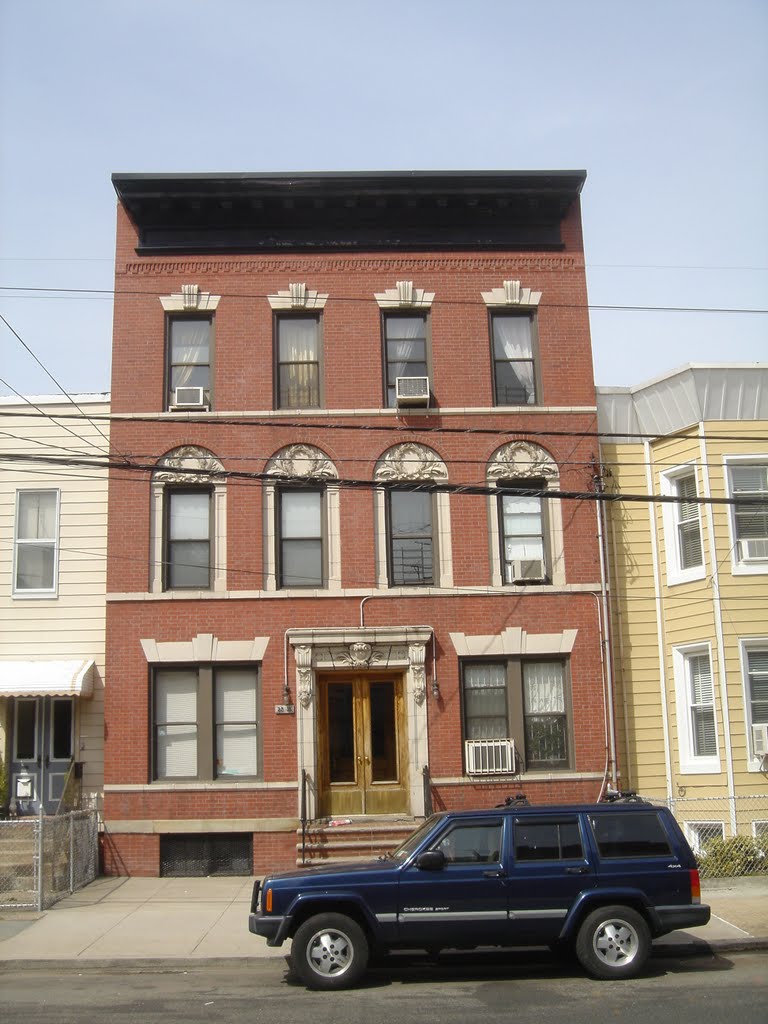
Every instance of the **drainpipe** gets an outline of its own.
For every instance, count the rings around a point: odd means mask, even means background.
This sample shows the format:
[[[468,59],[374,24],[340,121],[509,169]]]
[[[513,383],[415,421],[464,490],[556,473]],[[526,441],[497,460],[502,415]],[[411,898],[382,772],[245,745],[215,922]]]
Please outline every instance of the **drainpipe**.
[[[718,650],[718,663],[726,765],[731,831],[732,836],[737,834],[737,823],[733,758],[732,752],[726,662],[724,644],[721,600],[719,586],[719,570],[715,539],[713,505],[709,502],[705,505],[709,538],[709,551],[712,568],[711,580],[713,595],[713,614]],[[699,423],[700,453],[705,497],[711,497],[706,438],[704,430],[704,423]]]
[[[649,512],[653,574],[656,614],[658,660],[666,779],[667,799],[668,805],[672,808],[673,801],[669,717],[668,712],[666,670],[659,559],[655,503],[649,502],[648,508]],[[645,440],[644,447],[647,492],[649,496],[653,494],[653,485],[650,444]]]
[[[601,659],[603,666],[603,683],[605,691],[605,702],[607,706],[607,746],[610,751],[610,773],[613,786],[617,787],[616,745],[615,736],[615,717],[612,666],[610,646],[610,625],[608,599],[608,589],[605,554],[604,508],[605,502],[599,499],[596,504],[598,539],[600,562],[601,596],[602,614],[598,611],[598,619],[600,630]],[[604,490],[601,473],[596,478],[600,492]]]

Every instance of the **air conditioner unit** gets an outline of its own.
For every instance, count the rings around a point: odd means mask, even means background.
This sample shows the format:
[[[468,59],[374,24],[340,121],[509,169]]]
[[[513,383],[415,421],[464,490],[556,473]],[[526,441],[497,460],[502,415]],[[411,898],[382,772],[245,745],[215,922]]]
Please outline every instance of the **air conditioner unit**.
[[[498,739],[484,740],[465,740],[465,757],[467,774],[515,774],[516,768],[516,757],[514,740],[508,739]]]
[[[740,560],[745,562],[754,561],[764,561],[768,560],[768,538],[758,538],[754,539],[739,540]]]
[[[768,756],[768,724],[752,724],[753,748],[753,753],[755,757],[762,758]]]
[[[429,377],[396,377],[395,382],[396,403],[398,407],[407,406],[428,406],[430,397]]]
[[[516,584],[520,583],[541,582],[545,581],[545,569],[543,560],[532,559],[509,562],[507,568],[511,578],[511,582]]]
[[[176,408],[191,408],[200,409],[206,407],[204,389],[203,387],[191,386],[184,386],[175,388],[173,406]]]

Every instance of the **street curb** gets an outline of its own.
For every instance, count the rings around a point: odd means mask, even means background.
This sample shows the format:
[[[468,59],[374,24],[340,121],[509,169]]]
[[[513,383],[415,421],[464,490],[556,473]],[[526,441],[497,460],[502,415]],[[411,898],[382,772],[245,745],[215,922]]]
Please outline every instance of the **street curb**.
[[[202,967],[233,968],[258,961],[279,963],[290,956],[287,948],[284,957],[249,955],[237,957],[164,957],[148,958],[134,957],[94,959],[61,958],[37,959],[21,958],[17,959],[7,958],[0,961],[0,974],[22,971],[31,972],[37,969],[77,971],[81,972],[124,969],[139,973],[168,972],[185,973]],[[694,941],[678,944],[661,942],[652,946],[651,958],[689,957],[744,952],[755,952],[768,950],[768,938],[750,937],[743,939],[707,942],[703,940]]]

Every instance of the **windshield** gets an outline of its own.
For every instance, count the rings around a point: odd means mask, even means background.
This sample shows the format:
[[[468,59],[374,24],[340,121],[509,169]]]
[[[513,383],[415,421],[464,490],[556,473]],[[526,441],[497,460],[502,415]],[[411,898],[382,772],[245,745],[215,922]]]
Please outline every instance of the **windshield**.
[[[437,822],[444,815],[438,814],[434,814],[428,818],[401,844],[389,856],[390,859],[401,862],[407,859],[421,844],[428,833],[431,832]]]

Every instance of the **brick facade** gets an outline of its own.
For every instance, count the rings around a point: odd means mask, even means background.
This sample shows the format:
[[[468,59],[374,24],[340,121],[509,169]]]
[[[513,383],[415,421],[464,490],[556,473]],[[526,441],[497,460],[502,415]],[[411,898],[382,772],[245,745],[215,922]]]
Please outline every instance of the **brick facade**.
[[[143,244],[141,207],[125,199],[116,181],[119,196],[112,392],[112,449],[129,464],[111,471],[107,633],[105,869],[113,873],[150,874],[158,872],[158,835],[168,832],[228,831],[237,820],[254,833],[254,866],[289,866],[295,858],[302,767],[307,772],[315,814],[322,812],[318,761],[325,756],[317,709],[325,657],[333,662],[334,679],[374,677],[377,665],[404,679],[403,762],[409,764],[410,789],[401,812],[417,817],[425,811],[416,780],[428,765],[433,807],[490,806],[517,790],[542,803],[597,798],[606,770],[606,734],[599,620],[600,567],[594,501],[562,498],[562,579],[541,585],[493,585],[493,568],[501,554],[492,539],[486,469],[501,446],[523,442],[537,445],[557,468],[559,491],[581,493],[591,488],[595,404],[578,197],[570,195],[559,227],[563,245],[540,249],[452,244],[443,251],[408,251],[395,245],[341,252],[295,244],[281,251],[199,251],[159,252]],[[259,661],[259,773],[246,779],[159,779],[153,755],[152,681],[158,666],[192,666],[188,654],[176,661],[176,646],[212,636],[215,650],[261,638],[267,644]],[[521,650],[486,655],[493,662],[548,656],[563,660],[568,681],[568,767],[481,778],[468,776],[464,762],[460,658],[456,637],[523,637]],[[406,441],[430,449],[446,467],[448,485],[482,490],[449,494],[450,544],[436,537],[436,549],[450,550],[451,585],[395,587],[382,586],[374,473],[383,454]],[[152,588],[152,532],[166,530],[153,505],[152,477],[160,458],[185,447],[208,452],[223,466],[226,511],[224,584],[204,593]],[[275,544],[263,477],[275,453],[299,444],[320,450],[338,474],[339,579],[330,587],[300,592],[269,584],[269,549]],[[274,410],[274,314],[267,299],[296,281],[328,297],[322,315],[322,409]],[[189,283],[220,298],[214,316],[210,413],[168,413],[166,402],[166,314],[159,300]],[[404,280],[435,295],[428,312],[430,408],[383,410],[382,312],[374,297]],[[540,397],[536,406],[494,407],[488,307],[480,295],[511,279],[543,295],[535,313]],[[404,634],[386,647],[374,629],[428,626],[432,637],[415,645]],[[299,665],[298,640],[288,631],[325,631]],[[210,182],[205,202],[228,198]],[[275,714],[276,704],[294,705],[296,714]],[[564,637],[562,651],[553,653],[557,635]],[[536,637],[549,637],[542,656]],[[358,657],[354,641],[369,645]]]

